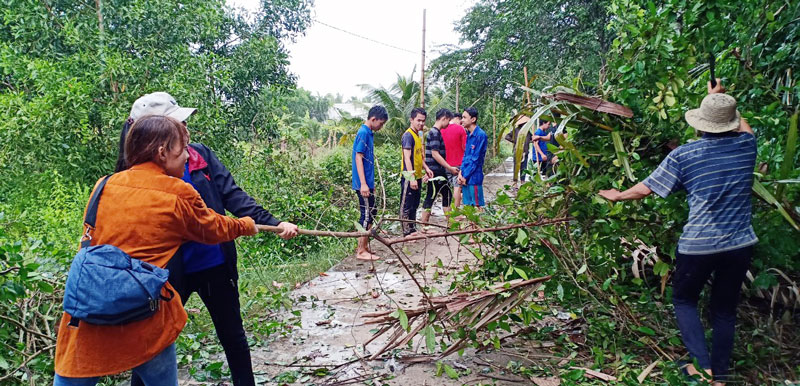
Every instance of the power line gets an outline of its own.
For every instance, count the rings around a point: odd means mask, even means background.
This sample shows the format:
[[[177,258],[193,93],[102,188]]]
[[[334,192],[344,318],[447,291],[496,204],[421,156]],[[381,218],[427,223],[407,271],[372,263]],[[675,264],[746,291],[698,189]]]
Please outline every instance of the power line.
[[[417,55],[421,52],[416,52],[399,47],[386,43],[367,37],[343,29],[323,22],[318,19],[315,19],[315,23],[316,22],[322,25],[341,32],[351,35],[355,37],[375,43],[394,49],[408,53]]]

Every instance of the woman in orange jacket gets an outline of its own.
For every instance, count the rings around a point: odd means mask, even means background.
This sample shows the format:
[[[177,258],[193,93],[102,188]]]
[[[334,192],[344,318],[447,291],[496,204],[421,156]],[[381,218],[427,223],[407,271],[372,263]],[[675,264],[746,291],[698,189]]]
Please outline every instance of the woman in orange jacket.
[[[188,184],[181,179],[187,159],[188,133],[182,125],[172,118],[161,116],[150,116],[138,119],[131,129],[125,142],[126,160],[131,169],[112,175],[104,189],[97,213],[96,227],[91,231],[92,245],[108,244],[116,246],[131,257],[164,268],[183,242],[192,241],[211,244],[229,241],[244,235],[255,235],[257,231],[254,221],[248,217],[236,219],[221,215],[206,207],[199,194]],[[150,318],[122,325],[95,325],[82,322],[76,327],[70,326],[70,316],[64,312],[58,330],[55,364],[55,386],[68,385],[95,385],[100,376],[115,374],[132,369],[147,385],[177,385],[177,367],[174,342],[187,321],[187,315],[178,297],[167,302]],[[164,288],[173,290],[168,282]]]

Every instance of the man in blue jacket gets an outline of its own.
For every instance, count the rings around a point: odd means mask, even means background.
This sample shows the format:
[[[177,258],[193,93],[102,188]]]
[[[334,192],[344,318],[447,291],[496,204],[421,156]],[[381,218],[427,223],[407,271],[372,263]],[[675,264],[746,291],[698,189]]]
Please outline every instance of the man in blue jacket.
[[[463,201],[464,205],[480,207],[485,206],[483,191],[483,166],[488,143],[488,139],[486,134],[477,124],[478,113],[477,109],[473,107],[468,107],[462,114],[461,124],[469,133],[466,143],[466,147],[461,169],[458,178],[458,183],[463,186]]]
[[[243,326],[240,307],[238,288],[237,254],[234,241],[211,245],[189,242],[183,245],[167,267],[170,271],[169,281],[178,292],[184,305],[192,293],[197,292],[209,312],[221,344],[224,350],[234,385],[255,385],[248,342]],[[207,207],[223,215],[227,211],[238,217],[250,216],[257,224],[278,226],[284,231],[277,236],[286,239],[293,238],[299,232],[295,224],[279,221],[236,184],[231,174],[210,148],[198,143],[191,143],[188,148],[189,158],[186,164],[183,179],[198,191]],[[129,128],[137,118],[149,115],[169,116],[183,123],[194,113],[196,109],[180,107],[172,96],[164,92],[155,92],[141,97],[135,101],[121,134],[119,156],[116,169],[117,173],[128,168],[124,161],[123,146]],[[144,385],[140,378],[132,376],[131,386]]]

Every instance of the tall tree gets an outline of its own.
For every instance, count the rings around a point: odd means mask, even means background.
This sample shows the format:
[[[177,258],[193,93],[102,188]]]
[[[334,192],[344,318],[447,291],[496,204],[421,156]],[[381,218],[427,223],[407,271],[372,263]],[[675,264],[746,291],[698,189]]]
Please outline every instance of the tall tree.
[[[387,88],[368,85],[360,85],[367,93],[366,99],[370,102],[382,105],[387,108],[389,119],[381,132],[381,136],[389,138],[399,138],[410,125],[410,114],[413,109],[420,106],[420,83],[414,79],[414,70],[408,78],[397,73],[397,80],[391,87]],[[426,110],[428,111],[427,122],[428,128],[433,122],[433,116],[439,108],[450,107],[451,99],[447,93],[440,89],[434,87],[426,89],[425,97],[428,102]]]
[[[15,188],[15,178],[52,172],[88,181],[111,169],[119,129],[127,116],[131,103],[142,94],[161,90],[170,92],[183,104],[200,108],[201,112],[192,122],[194,136],[213,143],[218,139],[221,151],[234,135],[245,139],[255,135],[265,136],[277,131],[271,116],[281,110],[274,101],[294,87],[294,77],[288,72],[288,56],[282,42],[303,32],[310,20],[311,0],[264,1],[264,9],[254,19],[227,9],[224,0],[155,0],[151,1],[105,0],[89,3],[64,0],[6,0],[0,10],[0,168],[3,174],[0,189]]]
[[[614,37],[605,29],[609,18],[605,3],[592,0],[573,0],[565,1],[547,0],[534,2],[525,0],[479,0],[455,26],[467,48],[450,47],[445,53],[431,63],[431,71],[434,77],[442,81],[453,89],[456,82],[460,85],[460,106],[467,106],[476,102],[482,111],[490,111],[492,95],[517,100],[522,91],[516,86],[523,83],[523,68],[527,67],[531,77],[538,75],[540,80],[536,85],[556,84],[581,72],[597,74],[604,64],[603,56]]]

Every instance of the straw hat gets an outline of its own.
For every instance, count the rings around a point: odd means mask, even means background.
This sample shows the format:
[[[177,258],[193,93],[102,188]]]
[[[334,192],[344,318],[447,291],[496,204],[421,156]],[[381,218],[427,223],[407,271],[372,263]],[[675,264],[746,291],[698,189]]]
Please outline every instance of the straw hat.
[[[722,93],[709,94],[702,100],[700,108],[687,111],[685,115],[685,119],[691,126],[700,131],[712,133],[719,133],[737,130],[740,125],[740,114],[736,109],[736,101],[732,96]]]
[[[517,127],[526,123],[529,121],[530,121],[530,117],[529,117],[525,115],[522,115],[515,121],[514,126],[518,126]]]

